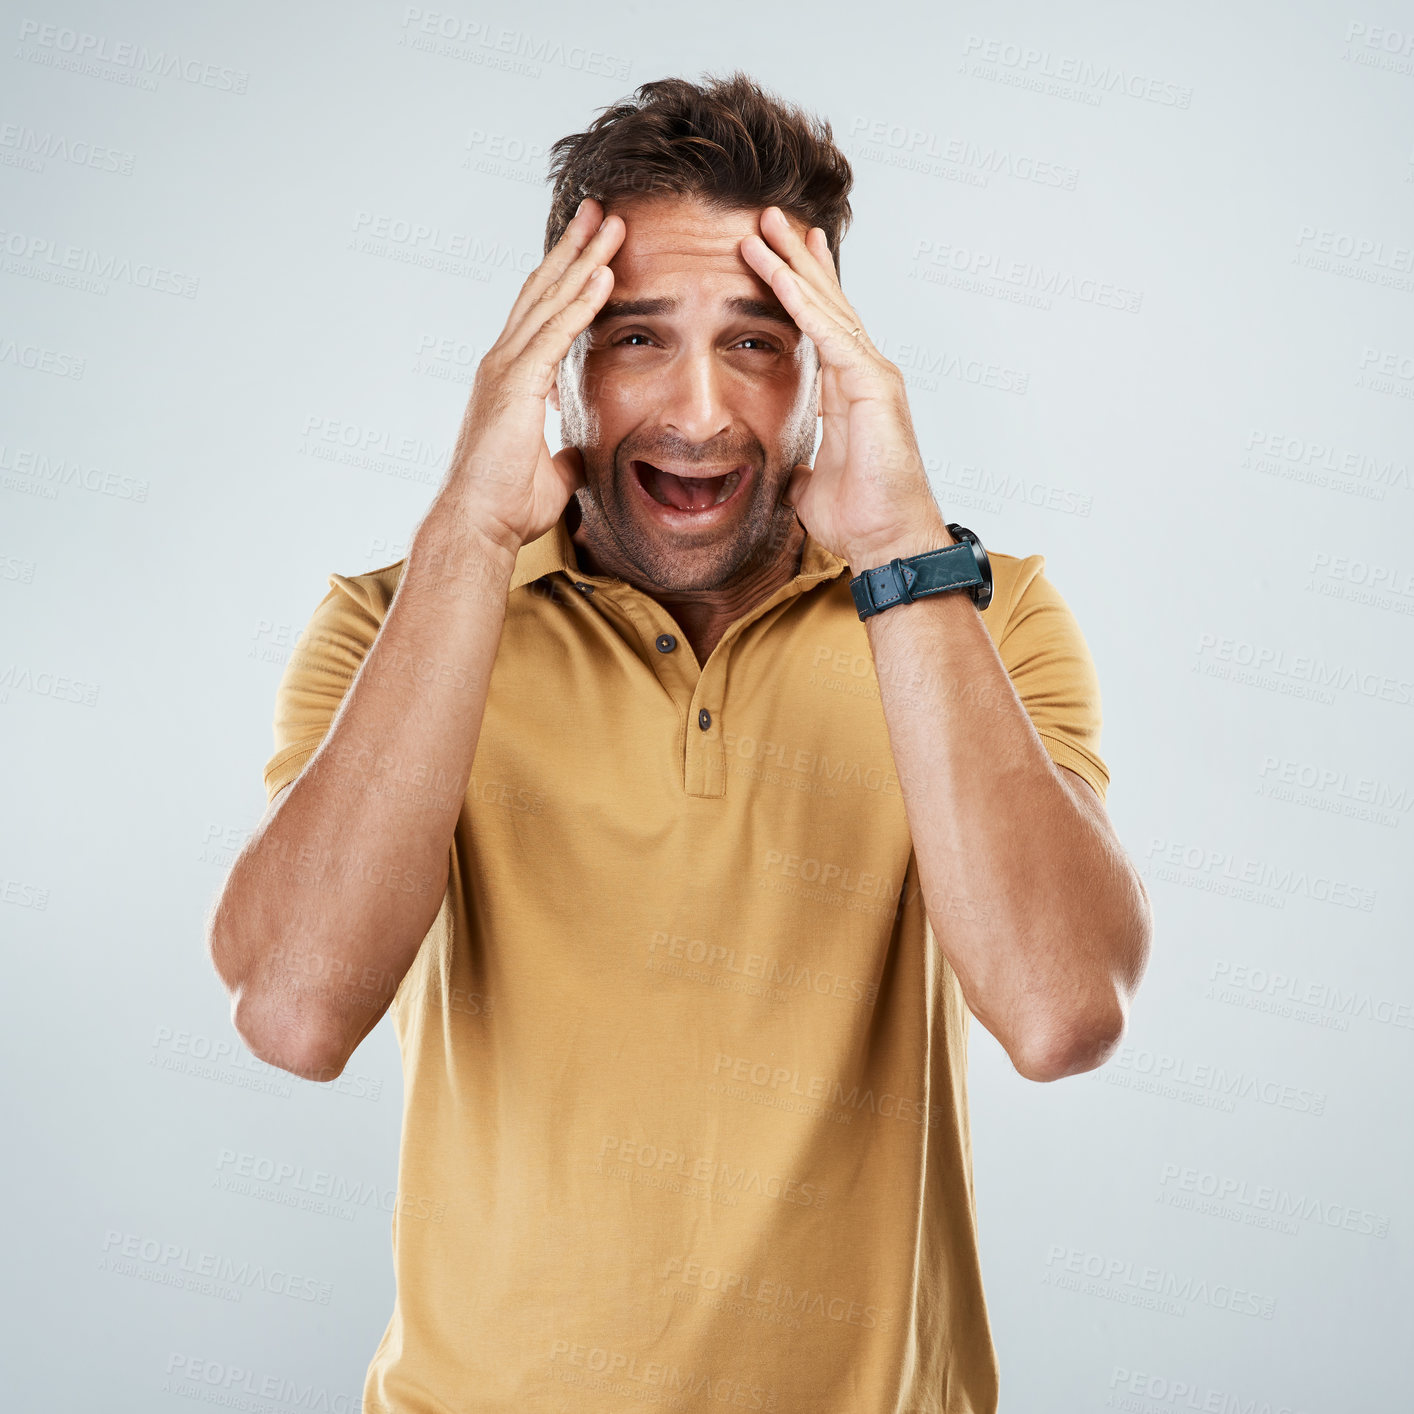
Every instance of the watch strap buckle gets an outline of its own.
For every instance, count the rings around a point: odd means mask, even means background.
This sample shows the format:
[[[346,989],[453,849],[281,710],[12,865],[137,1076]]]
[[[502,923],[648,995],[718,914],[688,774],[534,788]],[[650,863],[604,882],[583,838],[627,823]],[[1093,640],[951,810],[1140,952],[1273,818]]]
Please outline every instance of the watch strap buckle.
[[[888,564],[894,575],[894,585],[898,602],[909,603],[913,602],[912,586],[917,577],[916,571],[903,558],[895,557]]]

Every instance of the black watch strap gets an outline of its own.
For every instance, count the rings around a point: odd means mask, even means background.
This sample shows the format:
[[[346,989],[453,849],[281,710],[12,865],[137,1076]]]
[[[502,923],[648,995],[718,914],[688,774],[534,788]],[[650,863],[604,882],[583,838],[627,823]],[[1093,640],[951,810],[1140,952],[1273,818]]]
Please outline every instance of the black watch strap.
[[[991,569],[984,549],[973,532],[955,523],[948,523],[946,527],[958,543],[911,557],[893,559],[887,564],[864,571],[850,580],[851,591],[860,620],[901,603],[908,603],[918,598],[958,589],[966,590],[980,611],[990,603],[992,587]]]

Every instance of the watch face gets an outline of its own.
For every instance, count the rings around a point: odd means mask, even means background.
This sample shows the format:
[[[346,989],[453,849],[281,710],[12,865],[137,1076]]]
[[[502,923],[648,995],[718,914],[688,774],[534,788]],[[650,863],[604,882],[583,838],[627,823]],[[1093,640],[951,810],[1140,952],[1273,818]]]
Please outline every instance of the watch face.
[[[976,590],[974,602],[979,610],[986,609],[991,601],[993,588],[991,567],[987,554],[980,542],[974,538],[972,542],[972,547],[978,559],[978,566],[983,578],[983,585]]]
[[[992,574],[988,556],[977,535],[968,528],[956,523],[947,523],[947,528],[957,541],[968,543],[971,547],[984,583],[972,591],[974,602],[979,610],[985,609],[990,603],[992,596]]]

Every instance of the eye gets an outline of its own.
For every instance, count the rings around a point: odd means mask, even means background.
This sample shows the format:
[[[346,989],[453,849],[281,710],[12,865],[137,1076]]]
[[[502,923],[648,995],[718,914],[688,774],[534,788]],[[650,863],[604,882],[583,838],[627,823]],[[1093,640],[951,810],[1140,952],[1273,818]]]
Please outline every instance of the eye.
[[[639,347],[645,345],[636,345],[629,342],[632,340],[641,340],[652,341],[652,336],[642,331],[633,331],[611,340],[611,346]],[[751,344],[759,345],[761,351],[772,352],[778,352],[776,345],[770,341],[760,336],[743,336],[734,347]]]

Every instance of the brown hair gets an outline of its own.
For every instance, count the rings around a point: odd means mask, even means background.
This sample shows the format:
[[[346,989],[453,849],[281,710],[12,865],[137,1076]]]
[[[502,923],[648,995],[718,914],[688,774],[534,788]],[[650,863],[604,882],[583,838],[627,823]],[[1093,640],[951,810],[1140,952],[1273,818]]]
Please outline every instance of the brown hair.
[[[558,242],[582,199],[591,196],[611,209],[615,202],[666,194],[696,197],[717,210],[760,209],[772,204],[825,232],[836,267],[840,269],[840,244],[852,217],[848,195],[854,179],[849,162],[834,142],[830,125],[765,90],[745,74],[737,70],[724,79],[706,75],[701,85],[676,77],[641,84],[629,99],[604,107],[584,132],[559,138],[550,148],[548,178],[554,184],[545,235],[545,253]]]

